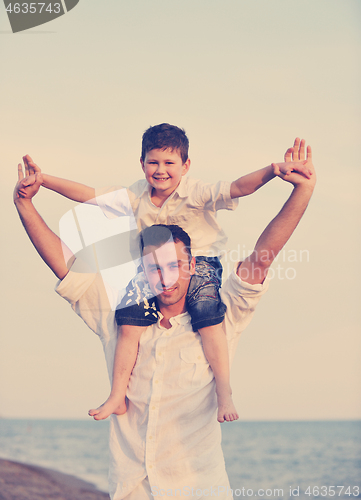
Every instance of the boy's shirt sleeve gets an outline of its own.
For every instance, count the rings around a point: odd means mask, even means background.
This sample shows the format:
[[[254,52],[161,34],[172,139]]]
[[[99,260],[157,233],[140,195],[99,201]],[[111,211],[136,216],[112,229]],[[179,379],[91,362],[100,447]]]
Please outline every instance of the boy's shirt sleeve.
[[[230,193],[231,183],[226,181],[219,181],[214,184],[204,182],[200,180],[197,180],[195,186],[195,203],[201,208],[212,211],[217,211],[222,209],[231,210],[235,210],[238,205],[238,199],[232,199]]]
[[[132,212],[131,205],[127,189],[123,187],[119,186],[113,186],[115,187],[96,189],[96,198],[97,204],[101,209],[104,214],[109,218],[115,218],[121,216],[129,216]]]
[[[134,205],[148,185],[146,179],[138,181],[128,188],[120,186],[107,187],[98,189],[96,189],[96,198],[97,204],[108,218],[115,218],[121,216],[133,216]]]

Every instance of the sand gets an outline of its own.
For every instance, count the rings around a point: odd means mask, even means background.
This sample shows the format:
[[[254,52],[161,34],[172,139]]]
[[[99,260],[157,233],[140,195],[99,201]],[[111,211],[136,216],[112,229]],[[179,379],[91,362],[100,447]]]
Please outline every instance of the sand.
[[[96,489],[94,485],[72,476],[48,469],[43,468],[0,459],[0,500],[50,500],[54,499],[59,500],[109,500],[109,495]]]

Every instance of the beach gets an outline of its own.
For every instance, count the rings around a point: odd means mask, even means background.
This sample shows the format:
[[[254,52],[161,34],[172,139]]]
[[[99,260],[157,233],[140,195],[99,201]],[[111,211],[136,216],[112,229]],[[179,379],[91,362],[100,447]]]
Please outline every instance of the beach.
[[[361,493],[361,421],[249,422],[239,421],[222,427],[222,442],[227,470],[232,488],[253,489],[255,499],[257,489],[283,489],[283,495],[276,494],[275,498],[289,499],[289,487],[295,488],[300,487],[300,494],[297,500],[311,500],[306,492],[308,486],[339,485],[344,487],[342,492],[337,489],[337,500],[351,500]],[[109,453],[108,444],[109,422],[89,420],[0,419],[0,500],[108,500],[108,475]]]
[[[53,470],[31,465],[0,459],[0,500],[97,500],[109,500],[109,495],[96,489],[94,485],[70,475],[64,474]]]

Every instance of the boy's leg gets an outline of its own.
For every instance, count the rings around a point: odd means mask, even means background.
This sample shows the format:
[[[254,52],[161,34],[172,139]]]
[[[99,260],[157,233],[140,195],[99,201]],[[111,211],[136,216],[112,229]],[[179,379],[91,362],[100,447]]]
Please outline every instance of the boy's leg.
[[[187,309],[191,316],[193,331],[199,331],[202,338],[204,352],[215,376],[218,407],[217,419],[221,422],[235,420],[239,418],[232,400],[230,384],[230,373],[228,347],[225,333],[222,328],[226,307],[222,302],[219,293],[221,285],[222,266],[217,258],[196,257],[196,265],[195,274],[192,278],[187,295]]]
[[[112,386],[110,394],[107,400],[101,406],[96,409],[92,409],[87,413],[91,416],[96,420],[106,419],[109,415],[114,413],[118,415],[124,414],[127,410],[125,400],[126,391],[132,370],[136,361],[140,336],[147,327],[130,325],[118,326],[118,335],[113,368]]]
[[[217,420],[220,422],[237,420],[239,417],[237,411],[233,403],[230,382],[229,356],[226,336],[221,324],[211,326],[202,328],[198,330],[202,338],[202,342],[205,355],[211,367],[215,377],[216,385],[216,390],[218,406]]]
[[[125,413],[127,409],[125,401],[126,391],[132,370],[136,361],[140,337],[144,330],[149,326],[157,322],[158,316],[156,299],[152,295],[143,273],[139,272],[135,278],[128,284],[125,295],[122,300],[119,307],[116,311],[115,318],[118,325],[118,335],[114,360],[111,392],[107,400],[101,406],[96,409],[91,409],[88,414],[98,420],[104,419],[113,413],[120,415]]]

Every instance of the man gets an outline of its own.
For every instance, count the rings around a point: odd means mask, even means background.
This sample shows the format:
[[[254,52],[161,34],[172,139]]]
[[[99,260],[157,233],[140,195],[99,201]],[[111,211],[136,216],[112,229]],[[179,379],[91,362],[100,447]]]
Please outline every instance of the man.
[[[193,332],[186,308],[185,297],[194,267],[194,262],[187,249],[187,234],[176,226],[154,226],[143,233],[142,253],[144,269],[151,287],[156,292],[160,314],[158,323],[148,328],[141,337],[138,357],[131,376],[127,393],[129,410],[122,416],[112,415],[110,437],[111,462],[110,467],[110,494],[113,499],[143,500],[161,496],[184,496],[202,498],[213,496],[220,499],[232,499],[222,453],[220,428],[215,417],[217,407],[213,374],[204,355],[199,334]],[[303,214],[311,197],[316,180],[311,158],[311,147],[307,148],[307,167],[313,173],[310,179],[295,172],[285,175],[280,172],[280,164],[273,164],[275,174],[294,185],[291,195],[279,213],[264,230],[257,242],[253,253],[238,265],[222,287],[222,300],[227,306],[227,314],[223,325],[232,358],[241,332],[250,321],[257,303],[267,287],[265,280],[269,266],[292,234]],[[110,375],[112,371],[117,328],[105,285],[100,275],[75,273],[68,269],[66,262],[71,256],[62,246],[60,239],[48,228],[32,204],[32,198],[38,191],[41,179],[38,174],[23,179],[22,168],[19,164],[19,181],[15,189],[14,201],[27,233],[40,255],[61,281],[56,291],[69,302],[74,310],[101,339]],[[286,151],[285,162],[305,163],[304,141]]]

